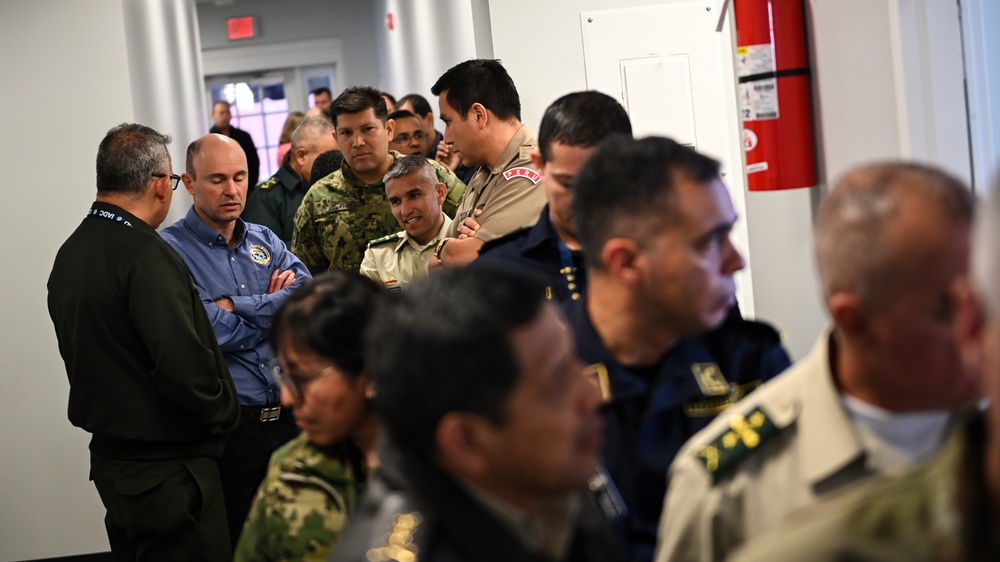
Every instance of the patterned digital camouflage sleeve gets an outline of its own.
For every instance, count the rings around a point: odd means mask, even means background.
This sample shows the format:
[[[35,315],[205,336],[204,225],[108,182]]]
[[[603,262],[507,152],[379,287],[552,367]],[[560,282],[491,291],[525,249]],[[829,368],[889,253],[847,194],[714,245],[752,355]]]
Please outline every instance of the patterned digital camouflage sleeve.
[[[294,227],[291,250],[306,266],[314,276],[329,270],[329,261],[325,256],[315,222],[315,208],[316,200],[320,198],[321,181],[317,183],[307,192],[294,217]]]
[[[309,444],[307,435],[303,434],[274,452],[267,474],[259,489],[235,550],[233,559],[238,562],[261,561],[325,561],[329,552],[341,536],[350,514],[356,509],[358,498],[356,479],[347,459],[330,456]]]
[[[445,184],[447,188],[447,194],[442,208],[444,213],[453,219],[459,207],[467,187],[454,173],[445,166],[434,160],[428,159],[436,170],[439,180]]]

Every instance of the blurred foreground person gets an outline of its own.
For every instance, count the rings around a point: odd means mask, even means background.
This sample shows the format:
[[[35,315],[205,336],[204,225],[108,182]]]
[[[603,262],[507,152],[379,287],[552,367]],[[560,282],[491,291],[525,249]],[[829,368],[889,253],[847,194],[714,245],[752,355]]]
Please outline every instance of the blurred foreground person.
[[[974,199],[962,183],[938,170],[918,165],[892,162],[862,166],[843,176],[822,204],[816,223],[815,245],[823,296],[834,325],[822,334],[811,353],[783,375],[717,419],[685,446],[671,470],[671,490],[664,508],[658,561],[722,560],[738,546],[777,526],[793,512],[870,475],[899,473],[936,453],[957,411],[981,395],[976,375],[963,369],[954,335],[954,302],[949,289],[967,270]]]
[[[377,391],[376,406],[385,428],[380,454],[382,464],[332,561],[420,560],[425,561],[612,561],[619,560],[610,530],[584,487],[596,469],[600,439],[599,390],[584,374],[557,309],[544,301],[542,287],[503,272],[474,268],[442,272],[415,283],[374,320],[367,347]]]
[[[336,270],[314,279],[293,294],[277,314],[269,338],[279,357],[270,367],[282,389],[282,406],[291,407],[303,433],[273,453],[266,476],[257,493],[236,549],[236,560],[324,561],[356,508],[368,474],[378,465],[375,448],[379,424],[371,403],[374,393],[362,354],[362,336],[377,307],[381,292],[378,286],[360,275]]]

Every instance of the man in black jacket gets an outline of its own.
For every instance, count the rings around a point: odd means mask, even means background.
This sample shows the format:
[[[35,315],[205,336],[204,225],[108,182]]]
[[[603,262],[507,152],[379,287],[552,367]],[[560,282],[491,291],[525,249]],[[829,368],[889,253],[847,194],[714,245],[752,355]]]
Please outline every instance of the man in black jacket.
[[[83,222],[58,251],[48,283],[48,306],[70,382],[69,420],[91,434],[91,477],[107,510],[105,523],[113,553],[118,560],[151,559],[216,561],[232,557],[217,463],[227,437],[239,424],[239,402],[226,363],[184,260],[154,230],[165,218],[179,177],[172,173],[168,137],[140,124],[122,124],[107,132],[97,155],[97,198]]]
[[[584,373],[556,307],[544,301],[542,287],[504,272],[473,268],[445,272],[417,283],[376,317],[366,346],[376,390],[375,405],[386,433],[380,453],[381,466],[333,559],[346,561],[415,559],[477,561],[618,560],[613,536],[584,486],[596,472],[600,440],[599,389]]]

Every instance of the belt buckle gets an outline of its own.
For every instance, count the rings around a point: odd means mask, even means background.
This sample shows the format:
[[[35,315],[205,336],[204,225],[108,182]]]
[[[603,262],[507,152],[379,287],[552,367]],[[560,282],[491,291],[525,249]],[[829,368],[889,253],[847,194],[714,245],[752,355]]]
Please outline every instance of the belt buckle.
[[[277,421],[280,417],[281,410],[281,406],[276,406],[272,407],[262,407],[261,409],[260,422],[272,422]]]

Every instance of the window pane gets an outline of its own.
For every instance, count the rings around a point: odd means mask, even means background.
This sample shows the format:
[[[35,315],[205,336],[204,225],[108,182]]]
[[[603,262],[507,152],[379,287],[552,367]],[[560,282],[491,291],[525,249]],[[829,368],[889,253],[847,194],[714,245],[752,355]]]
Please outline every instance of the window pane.
[[[276,171],[276,167],[274,163],[275,155],[274,149],[258,148],[258,157],[260,161],[260,176],[258,181],[261,182],[269,178]]]
[[[264,116],[267,136],[267,146],[278,146],[280,139],[280,135],[284,124],[289,113],[285,112],[283,113],[273,113],[267,114]]]
[[[237,127],[249,133],[252,137],[256,146],[263,146],[265,143],[265,139],[263,117],[259,115],[255,116],[241,117],[238,121]]]

